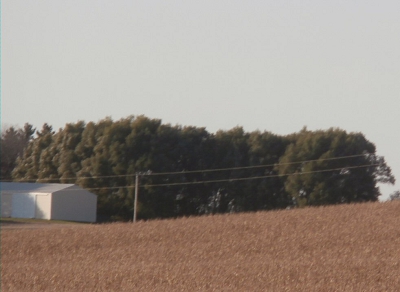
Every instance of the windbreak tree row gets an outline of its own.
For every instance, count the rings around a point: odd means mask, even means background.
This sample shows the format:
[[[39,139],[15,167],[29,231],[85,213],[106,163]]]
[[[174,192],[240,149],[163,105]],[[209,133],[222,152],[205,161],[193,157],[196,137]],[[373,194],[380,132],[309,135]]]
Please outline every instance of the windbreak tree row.
[[[130,117],[116,121],[107,118],[96,123],[79,122],[68,124],[56,133],[47,123],[28,144],[23,153],[17,160],[12,176],[15,181],[30,181],[60,183],[73,183],[98,194],[98,213],[100,219],[127,220],[132,218],[134,196],[135,174],[140,173],[139,203],[138,218],[146,219],[216,213],[265,210],[302,206],[371,201],[376,201],[380,195],[377,182],[394,183],[394,178],[383,157],[377,156],[374,144],[370,142],[360,133],[351,133],[338,129],[311,131],[305,129],[285,137],[261,131],[246,132],[240,127],[214,133],[207,132],[205,128],[174,126],[144,116]]]
[[[32,125],[26,123],[23,128],[19,128],[12,126],[2,128],[0,148],[1,158],[0,156],[1,172],[1,178],[4,180],[8,180],[11,178],[11,174],[16,164],[16,159],[21,155],[31,139],[32,139],[36,129],[34,129]]]

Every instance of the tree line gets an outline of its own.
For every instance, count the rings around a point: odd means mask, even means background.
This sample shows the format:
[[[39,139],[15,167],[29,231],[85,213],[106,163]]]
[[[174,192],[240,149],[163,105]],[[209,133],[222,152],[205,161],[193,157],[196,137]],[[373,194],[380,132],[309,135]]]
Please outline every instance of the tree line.
[[[355,202],[376,201],[380,194],[377,183],[394,183],[394,178],[383,157],[376,155],[375,145],[366,139],[362,133],[349,133],[343,130],[334,128],[326,130],[311,131],[304,128],[297,133],[283,136],[264,131],[245,132],[242,127],[210,133],[204,128],[165,124],[158,119],[151,119],[144,116],[131,116],[117,121],[107,118],[95,123],[82,121],[67,124],[56,132],[46,123],[39,132],[27,123],[23,129],[14,129],[2,134],[2,177],[17,181],[26,181],[60,183],[74,183],[98,195],[98,215],[101,220],[128,220],[132,218],[134,199],[135,174],[140,174],[138,219],[160,218],[229,212],[265,210]],[[24,151],[7,145],[11,136],[18,137]]]

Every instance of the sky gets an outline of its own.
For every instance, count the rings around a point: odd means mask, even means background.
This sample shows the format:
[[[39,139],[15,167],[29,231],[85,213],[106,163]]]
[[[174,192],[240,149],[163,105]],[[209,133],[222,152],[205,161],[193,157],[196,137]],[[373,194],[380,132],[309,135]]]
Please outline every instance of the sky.
[[[305,126],[310,130],[338,127],[349,132],[360,132],[376,145],[378,155],[383,155],[399,182],[394,186],[380,186],[384,198],[400,187],[400,1],[394,0],[281,1],[257,0],[250,1],[224,0],[182,1],[122,0],[117,1],[91,0],[80,1],[76,0],[2,0],[1,6],[1,120],[3,127],[11,125],[22,126],[27,122],[38,128],[48,122],[56,131],[67,123],[98,121],[107,117],[117,120],[132,115],[142,115],[175,125],[204,127],[210,132],[241,126],[248,132],[259,130],[284,135],[297,132]]]

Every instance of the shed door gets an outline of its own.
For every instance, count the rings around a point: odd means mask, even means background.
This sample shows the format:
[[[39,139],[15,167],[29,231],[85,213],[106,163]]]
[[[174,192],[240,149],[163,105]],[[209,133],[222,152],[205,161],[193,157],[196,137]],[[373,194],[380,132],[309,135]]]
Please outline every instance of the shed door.
[[[35,195],[33,194],[13,194],[12,201],[12,212],[11,217],[20,218],[34,218],[35,216]]]

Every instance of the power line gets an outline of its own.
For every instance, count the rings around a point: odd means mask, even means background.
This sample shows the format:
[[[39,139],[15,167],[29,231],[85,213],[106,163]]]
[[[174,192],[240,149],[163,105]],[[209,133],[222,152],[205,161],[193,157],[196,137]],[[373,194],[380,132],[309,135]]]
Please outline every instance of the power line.
[[[165,184],[142,185],[141,187],[149,187],[170,186],[181,185],[202,184],[210,183],[223,182],[227,182],[240,181],[257,179],[270,178],[279,177],[283,177],[293,175],[299,175],[317,173],[327,172],[341,170],[345,168],[346,169],[364,168],[365,167],[377,166],[380,164],[367,164],[369,165],[354,166],[337,168],[324,170],[312,171],[296,173],[284,174],[269,175],[265,176],[260,176],[241,178],[215,180],[204,181],[192,182],[175,183]]]
[[[365,154],[357,154],[359,155],[354,155],[338,157],[321,159],[308,160],[302,161],[283,163],[279,163],[262,165],[250,166],[238,167],[224,168],[214,169],[198,170],[179,172],[174,172],[154,173],[146,174],[151,176],[153,175],[157,176],[158,175],[170,175],[177,174],[194,173],[215,172],[221,171],[236,170],[247,169],[260,168],[267,167],[284,165],[288,165],[318,161],[336,160],[341,159],[365,156]]]
[[[199,173],[216,172],[233,170],[252,169],[259,168],[276,166],[289,165],[319,161],[327,161],[359,157],[367,155],[365,154],[358,154],[356,155],[352,155],[337,157],[320,159],[306,160],[293,162],[281,163],[269,164],[252,166],[236,167],[226,168],[208,169],[202,170],[182,171],[168,172],[150,173],[152,172],[146,173],[141,173],[140,176],[149,176],[172,175],[182,174]],[[41,179],[26,179],[16,180],[13,182],[36,182],[41,180],[45,180],[46,182],[53,181],[57,181],[61,179],[65,180],[82,179],[91,179],[89,178],[96,179],[108,178],[129,177],[133,177],[137,174],[128,174],[124,175],[119,175],[97,176],[91,176],[75,177],[65,178],[45,179],[47,178]]]
[[[277,174],[273,175],[259,176],[239,178],[228,179],[214,180],[203,181],[189,182],[176,183],[156,184],[146,184],[139,186],[143,188],[146,187],[156,187],[177,186],[188,185],[203,184],[214,183],[229,182],[240,181],[260,179],[270,178],[283,177],[294,175],[300,175],[317,173],[321,173],[346,169],[353,169],[369,167],[376,166],[380,164],[366,164],[368,165],[352,166],[322,170],[310,171],[285,174]],[[128,189],[135,189],[135,185],[130,185],[126,186],[109,187],[89,188],[83,188],[88,191],[95,190],[108,190],[125,188]],[[65,191],[78,191],[76,190],[62,190]]]

